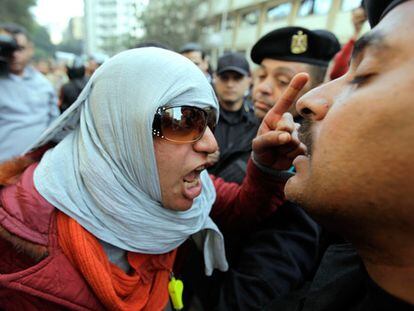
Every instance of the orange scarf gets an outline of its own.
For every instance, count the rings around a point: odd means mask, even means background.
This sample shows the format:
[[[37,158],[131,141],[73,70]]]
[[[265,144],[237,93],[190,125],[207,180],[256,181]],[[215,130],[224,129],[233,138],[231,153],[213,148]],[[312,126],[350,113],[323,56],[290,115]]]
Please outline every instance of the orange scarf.
[[[141,254],[128,252],[127,257],[129,264],[133,268],[133,272],[129,274],[110,262],[101,245],[94,236],[87,231],[74,220],[61,212],[58,212],[57,221],[59,243],[64,253],[75,267],[80,271],[102,304],[109,310],[134,310],[163,310],[168,302],[168,282],[176,254],[176,250],[161,255]]]

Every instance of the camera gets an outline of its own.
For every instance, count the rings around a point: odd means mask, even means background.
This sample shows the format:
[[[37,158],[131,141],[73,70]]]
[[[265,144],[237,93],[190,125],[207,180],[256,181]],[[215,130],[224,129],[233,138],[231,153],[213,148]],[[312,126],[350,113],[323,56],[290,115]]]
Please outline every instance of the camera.
[[[19,47],[15,39],[10,35],[6,33],[1,31],[1,28],[0,31],[0,75],[3,75],[8,73],[9,66],[9,62],[11,59],[14,51],[18,49]]]

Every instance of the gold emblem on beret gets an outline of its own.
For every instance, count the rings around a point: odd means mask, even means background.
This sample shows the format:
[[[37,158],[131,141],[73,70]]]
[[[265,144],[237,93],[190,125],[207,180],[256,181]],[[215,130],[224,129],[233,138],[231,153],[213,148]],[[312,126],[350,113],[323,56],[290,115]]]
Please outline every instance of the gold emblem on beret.
[[[302,33],[304,32],[299,30],[297,34],[292,36],[291,45],[291,53],[294,54],[301,54],[306,52],[308,47],[308,44],[307,35]]]

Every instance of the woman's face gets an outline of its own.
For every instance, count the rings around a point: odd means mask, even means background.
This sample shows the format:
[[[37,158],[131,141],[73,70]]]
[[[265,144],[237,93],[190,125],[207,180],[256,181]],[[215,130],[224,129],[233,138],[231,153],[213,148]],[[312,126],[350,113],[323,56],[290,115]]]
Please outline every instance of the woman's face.
[[[218,149],[217,141],[208,126],[201,139],[193,143],[185,143],[179,144],[164,140],[158,137],[154,138],[154,148],[160,182],[162,201],[163,206],[168,209],[180,211],[188,210],[192,205],[195,198],[201,193],[202,187],[200,176],[201,171],[207,166],[207,156]]]

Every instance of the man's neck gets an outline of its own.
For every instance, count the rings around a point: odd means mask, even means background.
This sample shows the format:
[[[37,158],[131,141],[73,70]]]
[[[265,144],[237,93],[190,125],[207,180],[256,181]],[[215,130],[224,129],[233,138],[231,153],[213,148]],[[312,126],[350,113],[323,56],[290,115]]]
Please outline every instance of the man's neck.
[[[19,77],[23,77],[25,73],[27,67],[24,68],[24,69],[20,71],[16,71],[12,72],[13,71],[9,72],[14,75]]]
[[[382,247],[356,248],[361,256],[367,271],[371,278],[383,289],[394,296],[409,303],[414,305],[414,249],[411,243],[404,245],[398,237],[398,235],[394,235],[394,244],[387,244],[391,247]]]
[[[228,102],[220,100],[220,107],[224,110],[230,112],[235,112],[240,110],[243,104],[243,99],[240,100],[236,102]]]

